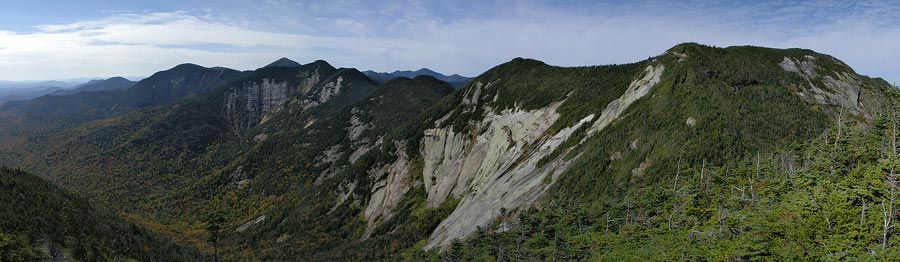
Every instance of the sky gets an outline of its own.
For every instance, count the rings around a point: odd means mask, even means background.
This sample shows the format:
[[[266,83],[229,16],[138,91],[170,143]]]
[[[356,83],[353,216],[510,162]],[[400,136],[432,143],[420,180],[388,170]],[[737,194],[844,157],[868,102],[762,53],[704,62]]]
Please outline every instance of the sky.
[[[412,1],[282,1],[278,0],[180,1],[61,1],[3,1],[0,11],[0,80],[45,80],[87,77],[144,76],[188,62],[206,66],[220,66],[251,71],[284,56],[304,64],[321,58],[335,66],[380,71],[413,70],[425,67],[447,74],[474,76],[516,57],[534,58],[552,65],[574,66],[630,63],[658,55],[678,43],[693,42],[716,46],[753,45],[782,48],[801,47],[832,55],[844,61],[861,74],[884,78],[892,83],[900,81],[900,1],[716,1],[712,0],[658,1],[470,1],[466,0]]]

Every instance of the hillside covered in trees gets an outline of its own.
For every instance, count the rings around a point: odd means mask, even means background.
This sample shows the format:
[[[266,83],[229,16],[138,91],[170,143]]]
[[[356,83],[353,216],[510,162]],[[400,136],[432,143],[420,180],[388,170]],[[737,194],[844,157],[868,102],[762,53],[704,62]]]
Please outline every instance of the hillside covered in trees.
[[[897,116],[892,113],[881,116],[872,127],[855,125],[853,121],[841,120],[815,138],[803,143],[792,143],[718,164],[683,165],[664,181],[646,188],[647,193],[638,203],[607,203],[590,198],[569,199],[553,197],[531,212],[519,214],[511,221],[480,229],[472,238],[454,243],[445,250],[423,253],[416,250],[405,255],[405,259],[466,261],[485,260],[540,260],[661,261],[684,260],[739,261],[759,259],[786,260],[860,260],[889,261],[900,256],[900,238],[897,234],[898,204],[897,181],[900,169],[897,152]]]
[[[0,261],[56,261],[70,259],[81,261],[200,261],[203,257],[193,248],[173,241],[162,235],[130,222],[104,209],[95,208],[85,200],[78,198],[58,187],[35,176],[21,171],[0,167],[0,229]]]
[[[133,95],[128,106],[105,112],[90,105],[92,93],[10,104],[0,112],[0,133],[0,163],[27,170],[110,209],[128,221],[196,248],[204,257],[233,261],[562,260],[751,260],[885,259],[897,255],[900,243],[895,229],[897,208],[895,186],[897,90],[883,80],[860,75],[836,58],[805,49],[777,49],[748,46],[720,48],[685,42],[646,60],[620,65],[557,67],[533,59],[517,58],[486,71],[459,90],[431,76],[401,77],[379,83],[353,68],[336,68],[321,60],[305,64],[282,59],[269,66],[246,72],[184,65],[156,74],[151,80],[117,92]],[[168,77],[199,80],[195,89],[189,81],[154,91],[147,87],[172,82]],[[66,111],[44,108],[64,101],[68,98],[81,104]],[[3,230],[29,238],[18,225]],[[39,239],[24,241],[34,248]],[[54,242],[71,247],[65,239]]]

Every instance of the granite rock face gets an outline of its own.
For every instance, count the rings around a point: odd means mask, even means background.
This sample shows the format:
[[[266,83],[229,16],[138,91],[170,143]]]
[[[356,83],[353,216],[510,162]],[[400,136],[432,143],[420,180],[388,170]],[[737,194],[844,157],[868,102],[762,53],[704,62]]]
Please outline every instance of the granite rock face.
[[[559,118],[557,110],[566,100],[550,104],[546,107],[534,110],[507,109],[496,113],[486,108],[487,116],[472,129],[485,131],[478,135],[453,132],[452,128],[429,129],[425,131],[421,152],[424,160],[423,182],[428,193],[427,206],[436,207],[451,196],[462,199],[455,210],[441,222],[429,238],[425,248],[445,247],[454,240],[467,237],[481,227],[487,226],[503,214],[504,210],[513,211],[527,208],[539,198],[576,157],[566,160],[560,155],[550,159],[545,159],[583,125],[591,125],[587,132],[589,136],[602,129],[618,118],[633,102],[648,94],[653,86],[659,83],[664,69],[663,65],[647,66],[641,77],[632,82],[622,96],[606,105],[600,116],[588,115],[573,125],[553,133],[550,128]],[[472,97],[463,99],[464,104],[477,104],[481,87],[477,82]],[[539,166],[541,160],[548,161]]]
[[[298,85],[291,85],[289,81],[266,78],[256,81],[245,82],[226,91],[224,97],[224,113],[226,118],[232,127],[240,129],[247,129],[266,122],[273,115],[283,109],[290,98],[296,94],[301,94],[309,91],[320,81],[321,77],[319,70],[309,72],[302,72],[297,75],[300,80]]]
[[[786,71],[797,74],[806,82],[795,86],[791,86],[792,91],[808,103],[822,105],[826,105],[838,107],[869,119],[873,118],[874,107],[865,105],[872,105],[878,103],[864,103],[860,101],[870,94],[866,94],[867,90],[863,86],[863,81],[854,72],[847,72],[829,71],[818,64],[823,59],[832,59],[831,63],[846,66],[841,62],[831,57],[819,58],[807,54],[801,58],[785,57],[778,65]]]

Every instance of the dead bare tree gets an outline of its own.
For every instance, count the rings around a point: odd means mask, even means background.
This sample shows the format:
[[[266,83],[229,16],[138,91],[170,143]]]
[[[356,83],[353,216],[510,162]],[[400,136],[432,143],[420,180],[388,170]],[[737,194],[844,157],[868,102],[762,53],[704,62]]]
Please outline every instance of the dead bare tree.
[[[677,200],[678,201],[673,201],[673,207],[669,215],[668,222],[668,227],[671,231],[672,227],[672,222],[675,214],[677,210],[678,205],[681,199],[678,194],[677,185],[680,172],[681,157],[679,153],[679,157],[677,162],[675,180],[674,178],[673,187],[673,198]]]
[[[705,161],[706,163],[705,157],[702,162],[701,171],[700,182],[704,189],[704,193],[708,191],[708,186],[705,179],[706,179],[705,174]]]
[[[609,213],[607,213],[606,221],[605,234],[609,234],[610,222],[614,222],[620,220],[621,220],[621,218],[611,219]]]
[[[679,156],[677,163],[676,171],[676,175],[673,184],[673,195],[675,194],[677,190],[676,191],[679,176],[680,172],[680,170],[681,156]]]
[[[891,225],[891,216],[887,208],[885,207],[884,200],[882,200],[881,207],[882,207],[883,219],[883,227],[882,246],[882,250],[886,249],[888,240],[888,232],[892,226]]]
[[[517,237],[516,242],[516,249],[515,254],[516,260],[522,260],[522,251],[521,253],[522,244],[525,239],[525,229],[524,224],[523,222],[521,226],[520,224],[520,235]]]
[[[838,147],[837,146],[840,139],[841,134],[842,130],[842,118],[844,111],[844,110],[842,107],[839,116],[837,120],[838,128],[836,136],[834,143],[834,152],[832,153],[836,154],[837,152]]]
[[[889,232],[893,226],[892,225],[892,220],[894,211],[895,189],[895,183],[896,185],[895,177],[894,162],[897,156],[896,135],[896,112],[892,112],[891,119],[891,151],[890,149],[891,154],[888,158],[888,163],[890,171],[887,177],[888,191],[888,201],[889,203],[887,208],[884,207],[884,201],[882,201],[883,221],[883,226],[882,249],[886,249],[889,238]]]
[[[867,206],[865,199],[864,197],[863,199],[863,203],[861,211],[860,228],[864,228],[865,226],[865,214]]]
[[[755,182],[756,179],[759,179],[760,171],[760,154],[758,150],[756,158],[756,172],[752,179],[750,181],[750,186],[751,202],[751,206],[755,204],[755,194],[753,186]]]

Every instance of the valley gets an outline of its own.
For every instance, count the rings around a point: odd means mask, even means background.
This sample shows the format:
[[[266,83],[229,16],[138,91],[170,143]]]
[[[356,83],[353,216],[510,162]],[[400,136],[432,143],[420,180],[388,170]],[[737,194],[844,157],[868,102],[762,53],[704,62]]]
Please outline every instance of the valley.
[[[723,48],[685,42],[646,60],[617,65],[558,67],[528,58],[515,58],[458,85],[426,73],[378,80],[353,68],[336,68],[322,59],[304,65],[285,58],[251,71],[183,64],[155,74],[128,87],[112,87],[0,104],[0,165],[31,173],[91,202],[87,205],[103,207],[118,221],[140,225],[141,230],[205,258],[231,261],[567,260],[745,260],[759,257],[777,260],[888,258],[900,251],[900,239],[891,235],[893,202],[895,194],[897,89],[882,79],[860,75],[838,58],[808,50],[739,46]],[[149,248],[130,257],[165,255],[170,244],[146,244]],[[67,239],[50,241],[74,251],[82,241]],[[20,234],[16,225],[3,225],[0,232]],[[80,206],[79,212],[104,213]],[[184,261],[203,260],[184,254]],[[94,252],[108,259],[113,253]]]

